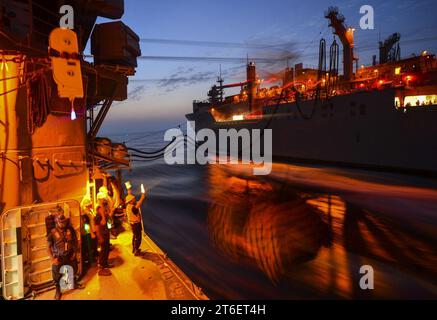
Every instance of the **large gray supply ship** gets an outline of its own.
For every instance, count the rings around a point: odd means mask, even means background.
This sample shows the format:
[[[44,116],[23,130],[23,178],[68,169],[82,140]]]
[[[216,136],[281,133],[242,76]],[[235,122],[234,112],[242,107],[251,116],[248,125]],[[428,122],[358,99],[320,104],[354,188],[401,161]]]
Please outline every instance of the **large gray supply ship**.
[[[218,85],[213,86],[209,92],[207,101],[193,101],[193,112],[185,117],[195,122],[196,129],[209,128],[214,130],[225,129],[273,129],[273,158],[277,160],[313,162],[423,174],[437,174],[437,62],[435,55],[424,52],[417,56],[400,60],[399,34],[394,34],[385,41],[380,43],[378,65],[374,56],[372,65],[358,67],[357,59],[353,56],[353,29],[345,26],[343,17],[336,8],[329,8],[325,15],[343,45],[343,74],[339,76],[339,46],[335,39],[330,48],[328,68],[326,62],[326,43],[323,38],[320,43],[319,69],[304,68],[301,63],[284,70],[282,85],[262,89],[263,80],[258,77],[255,64],[251,62],[247,64],[247,81],[233,84],[223,84],[223,79],[219,78]],[[241,89],[239,94],[224,97],[224,90],[237,87]]]

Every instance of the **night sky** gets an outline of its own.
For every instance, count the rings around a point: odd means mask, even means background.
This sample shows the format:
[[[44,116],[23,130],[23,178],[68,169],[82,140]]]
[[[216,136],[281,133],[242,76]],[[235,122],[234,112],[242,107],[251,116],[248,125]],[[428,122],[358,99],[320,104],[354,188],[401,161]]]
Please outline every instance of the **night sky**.
[[[323,14],[330,5],[337,5],[346,18],[346,24],[356,29],[355,37],[356,53],[360,59],[359,64],[370,65],[373,54],[378,54],[378,42],[395,32],[401,33],[401,56],[406,57],[425,50],[437,53],[437,25],[435,0],[345,1],[330,2],[319,0],[305,1],[283,0],[216,0],[163,0],[157,1],[125,0],[125,14],[122,20],[140,36],[143,57],[139,62],[136,76],[130,78],[128,101],[113,105],[101,133],[108,134],[148,131],[168,128],[185,121],[184,115],[192,111],[192,99],[205,99],[207,92],[218,76],[220,65],[226,82],[245,80],[245,64],[241,61],[228,58],[259,58],[274,59],[291,57],[290,64],[301,62],[310,66],[317,66],[319,40],[323,36],[329,45],[334,37]],[[360,7],[365,4],[373,5],[375,12],[375,30],[363,30],[359,29]],[[286,66],[285,62],[257,63],[258,71],[265,79]],[[218,57],[215,61],[196,60],[195,57]]]

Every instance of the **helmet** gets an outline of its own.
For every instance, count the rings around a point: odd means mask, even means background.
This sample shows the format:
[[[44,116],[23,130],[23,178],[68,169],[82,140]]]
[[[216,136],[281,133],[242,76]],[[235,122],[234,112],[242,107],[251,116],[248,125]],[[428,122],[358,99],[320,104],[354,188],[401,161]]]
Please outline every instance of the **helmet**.
[[[107,194],[108,192],[108,190],[106,186],[103,186],[99,188],[99,194],[101,192]]]
[[[100,191],[97,195],[97,200],[103,200],[107,198],[106,194],[105,193]]]
[[[126,181],[128,182],[125,182],[126,189],[131,189],[132,187],[131,183],[129,182],[131,181]]]
[[[91,205],[92,205],[92,203],[90,199],[91,198],[84,198],[82,202],[82,207],[87,207]]]
[[[134,199],[135,201],[135,196],[130,194],[131,195],[127,195],[125,200],[126,204],[127,204],[133,201]]]
[[[58,224],[60,224],[65,227],[67,225],[68,221],[68,219],[62,214],[60,215],[55,218],[55,222]]]

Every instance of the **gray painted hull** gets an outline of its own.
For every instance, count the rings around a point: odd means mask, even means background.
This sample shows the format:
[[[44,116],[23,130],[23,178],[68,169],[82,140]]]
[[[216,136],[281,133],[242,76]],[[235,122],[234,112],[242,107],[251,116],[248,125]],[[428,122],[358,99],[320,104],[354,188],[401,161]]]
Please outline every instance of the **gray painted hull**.
[[[196,131],[204,128],[217,129],[261,129],[268,128],[273,130],[273,158],[278,159],[342,165],[437,175],[437,111],[436,106],[419,107],[407,112],[394,108],[394,90],[390,89],[382,91],[370,91],[334,97],[329,100],[317,103],[310,101],[300,103],[300,111],[295,104],[281,104],[278,108],[274,106],[264,107],[265,113],[263,120],[249,121],[216,122],[209,112],[205,110],[187,115],[187,119],[196,121]],[[307,119],[312,114],[311,118]]]

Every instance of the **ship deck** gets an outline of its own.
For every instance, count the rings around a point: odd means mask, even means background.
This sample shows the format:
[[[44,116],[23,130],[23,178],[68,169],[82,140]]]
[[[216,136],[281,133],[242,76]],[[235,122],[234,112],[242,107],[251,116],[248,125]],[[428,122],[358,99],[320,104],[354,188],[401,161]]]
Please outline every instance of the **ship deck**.
[[[62,300],[204,300],[209,299],[192,282],[165,254],[148,236],[144,234],[141,248],[144,253],[141,257],[134,256],[131,252],[131,246],[132,234],[128,231],[123,231],[116,239],[111,241],[114,247],[110,254],[110,263],[115,265],[111,270],[113,276],[98,276],[96,266],[89,269],[81,281],[86,288],[64,292],[62,296]],[[53,289],[37,295],[35,300],[53,300],[55,291]]]

